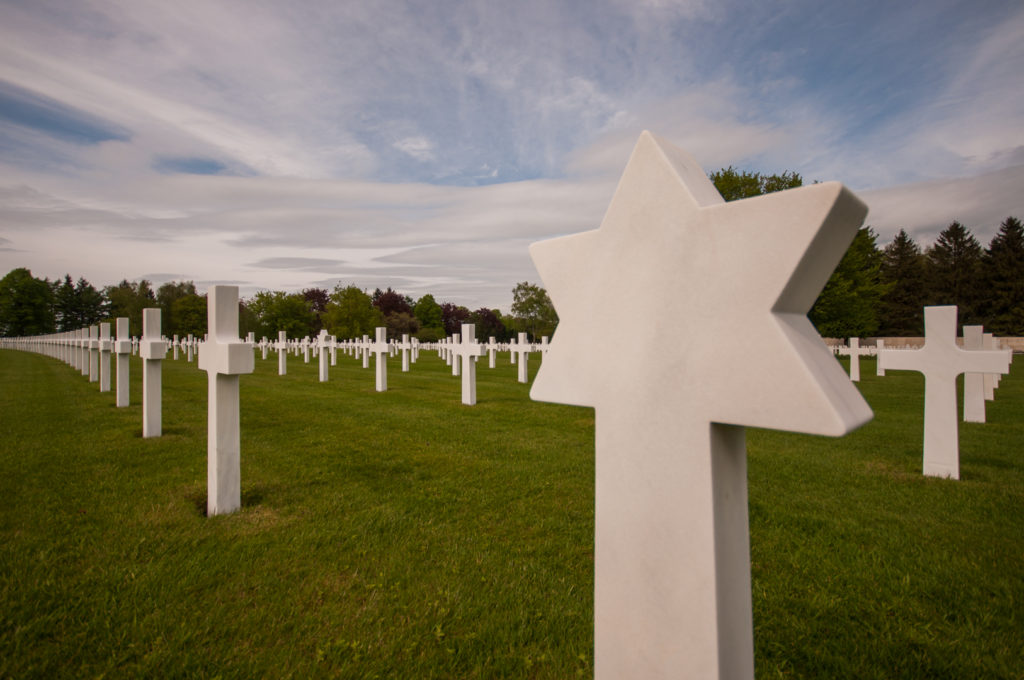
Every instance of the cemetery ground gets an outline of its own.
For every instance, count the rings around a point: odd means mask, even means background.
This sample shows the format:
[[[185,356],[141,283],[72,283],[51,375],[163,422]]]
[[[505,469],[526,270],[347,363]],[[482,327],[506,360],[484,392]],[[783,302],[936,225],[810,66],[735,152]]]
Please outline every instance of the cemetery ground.
[[[316,363],[289,356],[287,376],[278,376],[274,353],[241,379],[242,509],[233,515],[206,518],[206,374],[184,361],[163,361],[163,437],[141,438],[141,365],[131,358],[132,406],[120,409],[77,371],[52,358],[0,349],[0,678],[117,677],[567,678],[592,676],[594,424],[593,410],[532,402],[504,353],[497,368],[478,367],[478,405],[462,406],[459,379],[430,351],[404,375],[391,359],[387,393],[374,392],[373,368],[341,353],[327,383],[318,383]],[[873,359],[863,359],[860,389],[876,413],[873,422],[841,440],[748,429],[750,522],[756,663],[759,678],[1024,678],[1024,363],[1018,359],[988,405],[988,424],[960,424],[961,482],[922,477],[923,376],[907,371],[876,378]],[[536,354],[530,360],[531,379],[540,364]]]

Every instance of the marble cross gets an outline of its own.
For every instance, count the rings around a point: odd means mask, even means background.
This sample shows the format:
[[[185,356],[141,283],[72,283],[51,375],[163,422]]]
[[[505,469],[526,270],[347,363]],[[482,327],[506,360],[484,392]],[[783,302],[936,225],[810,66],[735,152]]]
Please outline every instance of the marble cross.
[[[496,359],[497,345],[494,336],[489,336],[488,342],[486,348],[488,356],[488,367],[492,369],[496,367]]]
[[[925,377],[925,398],[923,464],[923,475],[959,479],[959,450],[956,381],[958,374],[967,372],[988,373],[1007,373],[1010,365],[1004,352],[996,351],[972,351],[959,348],[956,343],[957,306],[924,307],[925,343],[921,349],[908,351],[886,350],[878,355],[885,370],[911,370],[923,373]]]
[[[278,375],[286,375],[287,371],[287,362],[288,344],[286,331],[282,330],[278,332],[278,339],[276,347],[278,354]]]
[[[512,356],[512,363],[518,364],[518,383],[528,383],[528,357],[532,346],[527,342],[527,333],[522,332],[518,334],[518,342],[514,343],[511,348]]]
[[[849,346],[840,346],[838,354],[843,355],[848,355],[850,358],[850,364],[849,377],[851,381],[856,382],[860,381],[860,364],[859,359],[861,355],[867,355],[872,353],[872,349],[865,347],[861,349],[858,337],[849,338]]]
[[[476,368],[477,358],[484,355],[484,347],[476,341],[475,330],[475,324],[465,324],[461,325],[461,334],[455,334],[456,341],[451,347],[455,364],[461,364],[462,392],[462,403],[468,405],[476,405]],[[457,339],[461,338],[461,342]]]
[[[461,333],[454,333],[447,339],[448,343],[446,350],[447,352],[447,361],[452,369],[452,376],[459,377],[461,374],[461,365],[455,348],[461,343]]]
[[[319,376],[319,382],[328,382],[328,362],[329,358],[328,349],[328,335],[326,329],[322,329],[317,337],[317,341]]]
[[[100,359],[99,363],[100,383],[99,388],[101,392],[109,392],[111,389],[111,353],[112,349],[111,334],[111,327],[109,322],[104,322],[99,325],[99,349]]]
[[[880,360],[876,362],[876,375],[882,377],[886,374]],[[876,340],[876,359],[878,353],[884,349],[884,339],[880,338]]]
[[[88,377],[90,368],[89,353],[89,328],[83,328],[78,330],[79,360],[79,367],[82,375]]]
[[[179,358],[179,350],[180,344],[178,335],[174,333],[172,340],[173,356],[173,360],[177,361]]]
[[[238,286],[214,285],[208,289],[207,301],[209,334],[206,341],[199,346],[198,368],[208,373],[208,487],[207,516],[231,513],[240,508],[240,420],[239,383],[240,375],[254,372],[255,361],[251,346],[239,338]]]
[[[745,426],[841,436],[870,419],[872,413],[805,315],[861,225],[867,207],[840,184],[827,182],[725,204],[701,167],[687,154],[644,131],[639,139],[599,229],[533,244],[530,252],[561,320],[530,394],[533,399],[596,407],[595,669],[596,678],[754,678],[745,434]],[[640,329],[631,362],[610,362],[621,342],[605,331],[620,325],[622,308],[658,321]],[[748,337],[759,337],[759,352],[749,352]],[[663,291],[655,310],[651,290]]]
[[[963,418],[964,422],[986,423],[986,409],[985,376],[990,374],[972,372],[967,372],[964,377]],[[983,326],[979,325],[964,326],[963,327],[963,350],[976,351],[984,349],[984,335]]]
[[[162,429],[162,361],[166,354],[166,343],[161,337],[161,310],[157,308],[144,308],[143,313],[143,334],[139,346],[139,353],[143,361],[143,397],[142,401],[143,417],[143,438],[161,437]]]
[[[98,326],[94,325],[88,328],[89,336],[88,344],[89,352],[89,382],[98,382],[99,378],[99,330]]]
[[[387,359],[389,351],[386,335],[387,331],[386,327],[377,327],[375,331],[375,343],[366,342],[365,353],[364,357],[368,357],[370,353],[375,354],[375,389],[379,392],[383,392],[387,390]]]
[[[128,407],[130,398],[129,393],[130,389],[129,370],[131,351],[131,342],[129,332],[129,319],[125,317],[118,317],[115,322],[116,338],[114,345],[114,351],[117,357],[116,362],[116,389],[115,402],[117,407]]]
[[[408,372],[410,369],[410,353],[412,349],[412,345],[410,341],[409,334],[403,334],[402,337],[401,342],[398,347],[401,351],[401,367],[402,372]]]

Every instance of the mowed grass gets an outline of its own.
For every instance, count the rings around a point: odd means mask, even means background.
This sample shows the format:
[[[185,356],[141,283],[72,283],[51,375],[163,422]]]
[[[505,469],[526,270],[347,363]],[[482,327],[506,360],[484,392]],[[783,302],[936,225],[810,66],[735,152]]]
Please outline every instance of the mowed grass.
[[[132,359],[132,406],[122,409],[69,366],[47,357],[2,350],[0,368],[0,677],[567,678],[593,675],[593,410],[531,402],[504,354],[493,371],[480,362],[477,406],[460,404],[460,383],[434,353],[424,352],[408,374],[389,361],[389,392],[375,393],[373,370],[340,353],[327,384],[318,382],[316,363],[289,356],[287,376],[278,376],[275,353],[241,379],[242,510],[230,516],[206,518],[206,374],[184,360],[164,362],[163,437],[141,439],[140,362]],[[879,379],[867,359],[860,388],[876,412],[876,420],[846,438],[834,439],[752,430],[748,432],[751,541],[756,657],[758,677],[903,678],[1024,678],[1024,450],[1024,370],[1019,360],[988,406],[988,425],[961,425],[961,482],[921,477],[923,378],[901,371]]]

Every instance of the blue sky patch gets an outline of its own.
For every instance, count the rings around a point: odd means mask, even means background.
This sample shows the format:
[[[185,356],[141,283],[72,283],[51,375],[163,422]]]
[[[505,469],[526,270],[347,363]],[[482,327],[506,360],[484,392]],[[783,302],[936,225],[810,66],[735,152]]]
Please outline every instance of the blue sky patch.
[[[80,145],[92,145],[107,141],[128,141],[132,137],[128,130],[116,124],[6,82],[0,81],[0,120],[32,129],[57,139]]]
[[[198,157],[168,157],[164,156],[156,159],[152,165],[155,170],[163,174],[180,174],[213,175],[224,174],[228,168],[225,164],[213,159]]]

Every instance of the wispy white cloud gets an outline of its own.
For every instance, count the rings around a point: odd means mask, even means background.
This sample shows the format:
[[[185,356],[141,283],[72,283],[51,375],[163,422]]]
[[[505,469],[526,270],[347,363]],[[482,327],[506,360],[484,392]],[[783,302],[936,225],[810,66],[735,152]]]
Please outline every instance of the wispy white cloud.
[[[769,6],[726,0],[598,0],[588,3],[448,1],[429,6],[398,0],[312,1],[292,5],[248,0],[179,0],[173,4],[136,0],[35,1],[0,5],[0,85],[65,114],[67,123],[116,132],[84,143],[40,124],[28,125],[0,103],[0,235],[0,269],[29,263],[43,275],[79,274],[102,283],[170,270],[197,281],[236,279],[250,292],[258,288],[298,289],[337,280],[449,296],[463,303],[507,307],[515,281],[537,279],[524,247],[529,241],[596,227],[640,130],[649,129],[688,149],[709,170],[728,165],[769,172],[796,170],[808,180],[842,180],[869,200],[873,225],[885,236],[903,225],[924,238],[959,217],[983,239],[1008,214],[1021,214],[1019,167],[1024,161],[1024,101],[1017,95],[1024,66],[1024,9],[1011,2],[974,3],[938,0],[925,9],[880,1],[826,5],[808,0]]]

